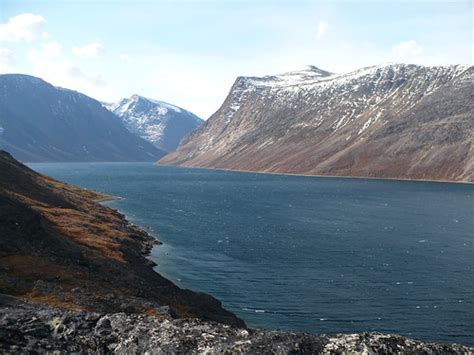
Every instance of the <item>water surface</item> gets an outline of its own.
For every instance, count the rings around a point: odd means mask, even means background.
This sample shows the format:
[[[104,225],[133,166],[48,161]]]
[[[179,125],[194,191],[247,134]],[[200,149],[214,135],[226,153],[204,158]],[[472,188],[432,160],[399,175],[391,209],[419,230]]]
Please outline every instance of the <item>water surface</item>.
[[[164,244],[154,249],[151,257],[159,264],[156,270],[181,286],[212,294],[252,326],[323,333],[377,331],[401,334],[426,340],[474,344],[474,185],[438,183],[287,176],[165,167],[158,167],[148,163],[60,163],[54,164],[29,164],[35,169],[62,180],[124,198],[109,204],[123,212],[136,224],[149,227]]]

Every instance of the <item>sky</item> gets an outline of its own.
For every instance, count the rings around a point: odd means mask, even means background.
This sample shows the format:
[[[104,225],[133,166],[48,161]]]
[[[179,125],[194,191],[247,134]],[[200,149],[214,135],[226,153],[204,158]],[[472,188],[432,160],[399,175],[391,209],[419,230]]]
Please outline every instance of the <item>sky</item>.
[[[189,110],[206,119],[220,107],[237,76],[262,76],[303,69],[308,64],[336,73],[348,72],[362,67],[397,62],[427,65],[473,64],[474,51],[473,46],[473,1],[412,0],[408,1],[368,1],[240,0],[134,1],[104,0],[42,1],[0,0],[0,73],[19,73],[37,76],[55,85],[75,90],[102,101],[111,102],[136,94],[171,103]]]

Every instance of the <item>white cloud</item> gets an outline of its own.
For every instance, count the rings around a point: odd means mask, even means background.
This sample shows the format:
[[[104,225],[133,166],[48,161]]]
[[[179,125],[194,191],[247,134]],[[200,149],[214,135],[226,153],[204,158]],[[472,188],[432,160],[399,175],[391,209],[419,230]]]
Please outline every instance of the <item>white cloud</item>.
[[[96,57],[100,55],[104,52],[104,49],[102,45],[98,42],[94,42],[94,43],[87,44],[81,47],[74,47],[72,50],[73,54],[79,57]]]
[[[128,54],[124,53],[123,53],[119,55],[120,60],[125,61],[130,61],[130,56]]]
[[[321,21],[318,23],[317,32],[317,38],[320,39],[321,39],[326,35],[329,28],[329,24],[325,21]]]
[[[101,72],[87,72],[83,70],[73,62],[62,55],[61,50],[61,45],[56,42],[50,42],[41,46],[42,50],[35,50],[28,52],[27,57],[33,66],[32,75],[37,76],[51,83],[51,84],[78,91],[97,99],[101,100],[112,101],[117,97],[112,91],[103,78]]]
[[[422,54],[423,48],[414,40],[408,40],[410,41],[405,41],[393,46],[392,47],[392,53],[396,60],[403,61],[412,61]]]
[[[100,73],[89,74],[85,72],[73,63],[66,59],[53,59],[45,57],[31,57],[35,59],[33,63],[33,75],[37,76],[55,85],[70,89],[75,90],[100,100],[110,100],[115,99],[116,95],[112,93],[110,89]]]
[[[62,51],[62,46],[56,41],[52,41],[42,44],[42,48],[45,55],[52,57],[53,57],[61,55]]]
[[[42,16],[29,13],[25,13],[12,17],[5,23],[0,25],[0,41],[15,42],[30,42],[39,39],[48,37],[48,34],[44,31],[46,22]]]
[[[5,73],[12,72],[15,64],[15,60],[13,54],[11,50],[7,48],[0,48],[0,73]]]

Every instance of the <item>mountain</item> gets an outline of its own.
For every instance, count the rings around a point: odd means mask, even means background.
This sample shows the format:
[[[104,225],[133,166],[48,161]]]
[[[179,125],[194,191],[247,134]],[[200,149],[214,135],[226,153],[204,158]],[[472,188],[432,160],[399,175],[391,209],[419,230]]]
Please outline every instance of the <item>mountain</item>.
[[[174,151],[183,137],[204,122],[203,120],[192,113],[176,106],[160,101],[149,99],[138,95],[134,95],[129,98],[120,100],[118,103],[105,105],[105,107],[120,117],[129,131],[152,143],[157,147],[166,151]]]
[[[146,141],[130,133],[117,118],[97,101],[77,92],[53,86],[39,78],[17,74],[0,75],[0,149],[8,150],[19,160],[32,162],[51,161],[153,161],[163,156],[164,152]]]
[[[473,149],[474,121],[474,67],[456,65],[429,67],[416,65],[393,64],[365,68],[346,74],[335,74],[313,67],[300,71],[265,77],[238,77],[222,106],[209,120],[182,140],[178,150],[161,159],[160,164],[302,174],[466,181],[474,182],[474,153]]]

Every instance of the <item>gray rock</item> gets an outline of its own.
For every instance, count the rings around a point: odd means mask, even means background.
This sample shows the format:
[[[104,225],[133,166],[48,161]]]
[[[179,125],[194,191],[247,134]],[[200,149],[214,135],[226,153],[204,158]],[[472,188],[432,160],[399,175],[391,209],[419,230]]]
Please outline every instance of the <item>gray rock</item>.
[[[474,352],[474,348],[457,345],[448,345],[427,343],[394,335],[387,335],[378,333],[342,334],[331,336],[321,336],[304,333],[284,332],[259,329],[245,329],[197,319],[174,319],[161,308],[155,316],[136,314],[117,313],[103,314],[57,309],[22,301],[14,297],[0,295],[0,352],[13,354],[31,352],[63,354],[69,353],[90,354],[114,353],[119,354],[162,354],[177,353],[194,354],[219,353],[236,354],[240,353],[259,354],[313,354],[317,353],[334,354],[469,354]]]

